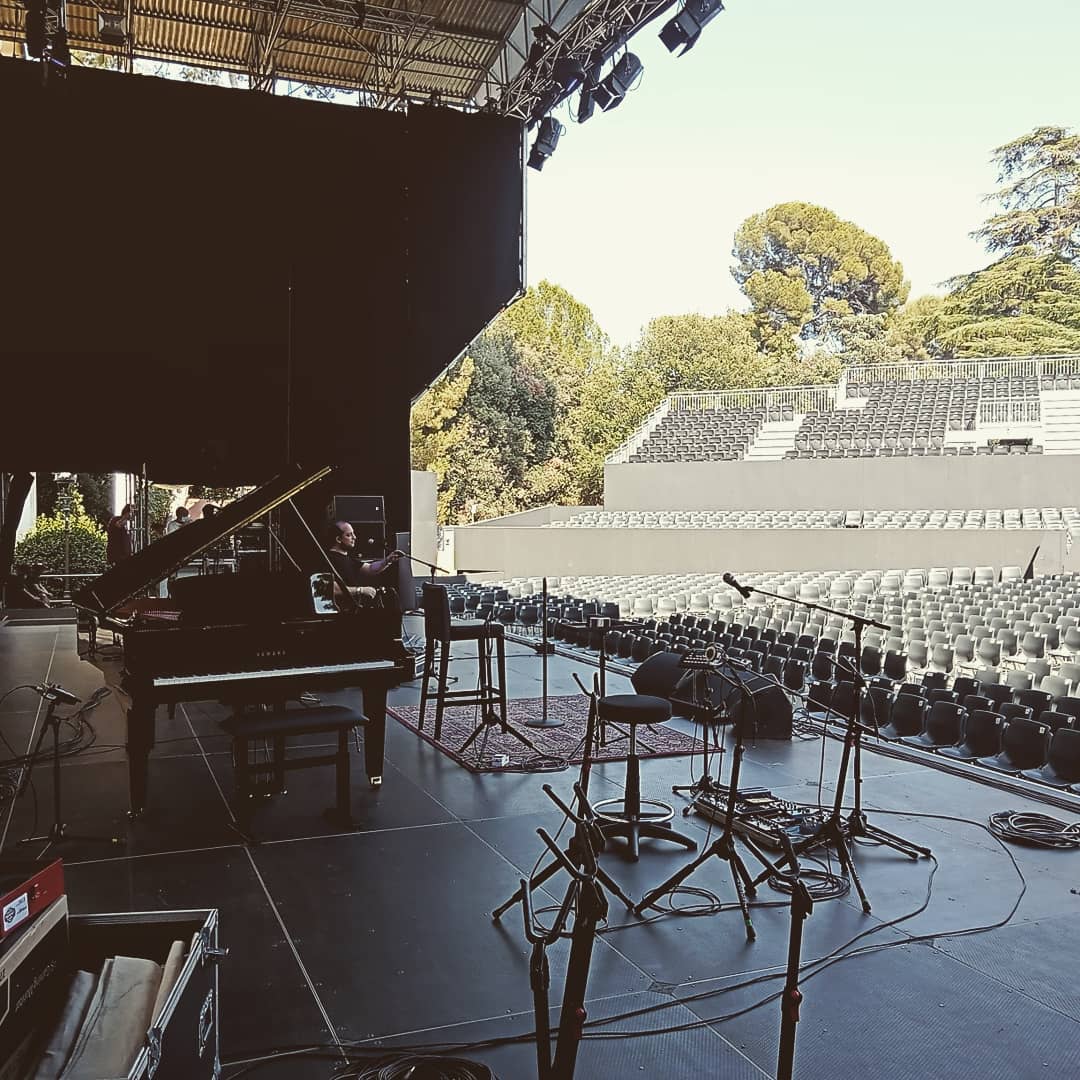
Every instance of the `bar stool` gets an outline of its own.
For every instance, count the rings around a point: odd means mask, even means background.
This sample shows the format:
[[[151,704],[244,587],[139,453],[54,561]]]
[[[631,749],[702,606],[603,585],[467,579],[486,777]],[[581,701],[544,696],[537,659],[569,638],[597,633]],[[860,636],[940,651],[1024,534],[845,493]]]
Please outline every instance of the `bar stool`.
[[[430,681],[435,672],[436,643],[440,644],[434,737],[436,741],[441,740],[444,709],[448,701],[460,705],[479,705],[483,713],[497,705],[500,723],[505,727],[507,714],[504,625],[486,620],[462,620],[451,622],[449,599],[446,586],[424,583],[422,589],[422,605],[424,613],[426,648],[418,727],[423,730]],[[479,689],[447,690],[451,642],[475,640],[478,648],[480,680]],[[495,646],[498,675],[498,685],[492,682],[490,643]]]
[[[605,837],[621,837],[627,839],[630,858],[636,862],[639,857],[639,839],[652,838],[674,842],[690,850],[696,850],[697,842],[669,827],[675,812],[670,805],[659,801],[640,799],[640,760],[637,753],[637,726],[661,723],[671,718],[671,706],[667,698],[638,693],[605,696],[597,701],[598,717],[602,723],[626,727],[630,729],[625,796],[595,803],[594,807],[601,820],[601,828]],[[636,690],[638,686],[636,672],[631,680]]]

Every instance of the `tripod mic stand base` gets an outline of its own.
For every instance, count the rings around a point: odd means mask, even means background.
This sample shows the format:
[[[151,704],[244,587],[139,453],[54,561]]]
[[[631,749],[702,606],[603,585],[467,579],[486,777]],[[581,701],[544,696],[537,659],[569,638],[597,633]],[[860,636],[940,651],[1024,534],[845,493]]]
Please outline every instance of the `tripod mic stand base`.
[[[15,844],[19,847],[35,844],[44,844],[45,848],[38,857],[39,858],[56,845],[67,842],[106,843],[119,846],[124,841],[118,837],[95,836],[84,834],[68,833],[66,823],[57,823],[52,826],[48,834],[21,838]]]
[[[887,846],[915,860],[921,857],[929,857],[932,853],[931,849],[917,844],[897,835],[870,824],[864,814],[852,812],[845,820],[846,831],[850,840],[865,838]]]

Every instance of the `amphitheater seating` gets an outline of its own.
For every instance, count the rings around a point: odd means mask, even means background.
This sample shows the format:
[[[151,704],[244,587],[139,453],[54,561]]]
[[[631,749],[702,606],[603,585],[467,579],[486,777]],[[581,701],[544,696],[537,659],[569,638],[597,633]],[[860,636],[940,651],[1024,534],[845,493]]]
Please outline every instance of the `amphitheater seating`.
[[[744,457],[766,418],[765,409],[736,408],[732,409],[679,410],[667,413],[629,460],[634,463],[648,462],[737,460]]]
[[[926,753],[965,760],[978,767],[1018,774],[1053,788],[1072,776],[1080,726],[1080,692],[1075,678],[1080,667],[1068,652],[1006,666],[999,635],[1034,625],[1041,631],[1080,625],[1080,572],[1024,581],[1017,567],[1001,574],[986,567],[884,569],[859,573],[739,573],[741,582],[787,596],[835,597],[831,602],[892,626],[891,632],[864,647],[861,659],[882,734]],[[794,690],[808,685],[814,711],[846,714],[852,706],[848,666],[856,656],[855,638],[838,617],[807,613],[792,602],[754,596],[746,602],[716,575],[688,574],[643,578],[609,577],[549,579],[550,634],[573,648],[598,648],[601,636],[582,625],[588,612],[602,612],[639,620],[635,629],[608,633],[603,639],[616,663],[638,663],[662,649],[684,652],[717,644]],[[507,622],[510,606],[536,608],[538,579],[518,579],[493,585],[467,585],[454,588],[462,612],[490,610]],[[957,661],[956,647],[962,638],[972,641],[975,667],[967,674]],[[924,671],[927,650],[938,653],[937,671]],[[887,641],[897,643],[899,651],[884,652]],[[953,650],[951,671],[946,653]]]
[[[552,521],[548,528],[761,528],[972,529],[1067,529],[1073,532],[1080,532],[1080,507],[1040,508],[973,509],[832,510],[694,510],[616,511],[598,509],[574,512],[568,519]],[[986,584],[989,567],[971,569],[969,583]],[[946,568],[947,579],[928,583],[941,587],[950,585],[954,568]],[[1080,646],[1079,634],[1074,637],[1074,650]],[[973,576],[982,574],[977,582]]]

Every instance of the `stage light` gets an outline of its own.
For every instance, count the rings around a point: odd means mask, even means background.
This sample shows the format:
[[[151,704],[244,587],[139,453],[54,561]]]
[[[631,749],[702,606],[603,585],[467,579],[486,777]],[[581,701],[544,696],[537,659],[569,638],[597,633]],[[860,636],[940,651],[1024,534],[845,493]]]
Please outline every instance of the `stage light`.
[[[533,123],[537,123],[554,108],[563,95],[558,87],[551,87],[543,94],[539,98],[530,115]]]
[[[564,129],[561,123],[549,115],[541,122],[537,137],[531,149],[528,165],[538,171],[542,170],[545,162],[554,152]]]
[[[583,123],[589,119],[593,115],[596,103],[593,91],[594,88],[584,87],[580,95],[576,117],[578,123]]]
[[[102,42],[120,46],[126,45],[128,37],[127,19],[121,14],[98,11],[98,36]]]
[[[32,0],[28,5],[25,27],[26,47],[27,55],[37,59],[43,58],[47,45],[47,40],[44,4],[43,0]]]
[[[563,94],[570,94],[585,82],[586,74],[584,67],[580,61],[569,56],[556,61],[553,67],[553,78],[556,84],[560,87]]]
[[[71,56],[66,29],[60,26],[53,35],[49,55],[49,62],[56,67],[65,70],[71,66]]]
[[[724,9],[722,0],[686,0],[681,11],[664,26],[659,35],[661,40],[670,52],[681,47],[680,56],[690,50],[697,41],[705,25]]]
[[[630,88],[643,71],[643,63],[632,53],[627,51],[604,80],[598,85],[593,93],[597,104],[605,111],[612,109],[619,105]]]

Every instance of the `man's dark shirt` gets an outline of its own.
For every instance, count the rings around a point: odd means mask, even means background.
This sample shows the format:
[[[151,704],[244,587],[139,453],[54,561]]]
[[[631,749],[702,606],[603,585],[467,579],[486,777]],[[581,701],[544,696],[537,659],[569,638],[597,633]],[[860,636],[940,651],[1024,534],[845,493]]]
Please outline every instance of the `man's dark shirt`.
[[[343,553],[328,549],[326,555],[347,586],[353,587],[365,584],[368,575],[363,574],[360,561]]]

